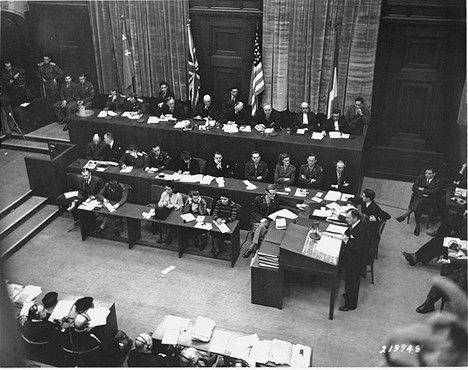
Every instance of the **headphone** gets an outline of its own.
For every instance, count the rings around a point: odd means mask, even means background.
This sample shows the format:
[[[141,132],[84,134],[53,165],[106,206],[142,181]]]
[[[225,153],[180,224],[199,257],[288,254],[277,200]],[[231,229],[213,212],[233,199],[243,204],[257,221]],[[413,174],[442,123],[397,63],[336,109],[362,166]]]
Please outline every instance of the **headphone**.
[[[246,361],[242,359],[235,359],[237,360],[233,361],[230,367],[250,367],[249,363]]]
[[[137,342],[143,344],[143,348],[141,348],[145,351],[147,350],[151,351],[152,347],[152,342],[150,343],[144,338],[142,334],[140,334],[135,338],[135,342]]]

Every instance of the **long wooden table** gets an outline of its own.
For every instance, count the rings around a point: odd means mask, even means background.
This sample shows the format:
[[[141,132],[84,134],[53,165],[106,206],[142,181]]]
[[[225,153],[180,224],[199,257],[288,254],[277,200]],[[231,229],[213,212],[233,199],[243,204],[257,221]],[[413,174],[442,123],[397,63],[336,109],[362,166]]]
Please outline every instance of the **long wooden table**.
[[[238,164],[238,172],[242,177],[244,165],[251,158],[251,151],[256,150],[260,151],[262,158],[269,166],[269,182],[273,179],[274,166],[278,163],[278,155],[285,152],[290,154],[292,163],[296,166],[298,171],[301,164],[306,163],[307,155],[312,152],[317,155],[319,163],[327,170],[333,167],[333,163],[340,158],[348,162],[347,170],[350,176],[350,191],[355,192],[359,191],[361,181],[363,152],[367,129],[367,125],[362,136],[356,136],[349,139],[331,139],[327,137],[321,140],[312,140],[309,136],[301,135],[291,135],[284,131],[273,137],[261,133],[253,129],[251,133],[226,133],[217,128],[207,131],[174,129],[174,123],[162,122],[155,124],[147,124],[148,115],[143,115],[144,123],[118,116],[107,120],[103,118],[97,118],[97,109],[91,117],[80,117],[74,114],[67,120],[71,142],[77,145],[79,155],[84,158],[87,144],[95,133],[102,135],[107,132],[112,132],[117,140],[126,146],[136,144],[143,150],[148,151],[154,143],[160,144],[171,156],[177,160],[183,150],[189,151],[193,156],[208,159],[212,158],[214,151],[221,151],[227,159]],[[198,122],[191,120],[193,125]]]
[[[90,211],[79,208],[80,218],[80,224],[82,240],[86,240],[88,236],[96,236],[105,237],[105,235],[94,233],[97,227],[95,213],[102,214],[106,216],[121,217],[126,219],[127,227],[127,238],[120,238],[120,240],[127,242],[130,249],[136,244],[177,251],[180,259],[185,252],[192,254],[201,255],[207,257],[211,257],[210,253],[187,248],[189,244],[188,237],[190,231],[203,229],[195,228],[195,222],[184,222],[181,216],[182,212],[176,211],[172,211],[165,220],[151,219],[145,219],[142,215],[143,211],[147,213],[150,209],[149,207],[135,204],[126,203],[111,214],[105,207],[98,210],[94,210]],[[146,221],[175,227],[177,231],[177,243],[175,247],[171,247],[163,243],[159,243],[142,240],[141,229],[141,221]],[[230,253],[222,253],[215,258],[230,261],[233,268],[239,255],[240,247],[240,242],[239,221],[234,221],[226,224],[230,230],[229,232],[222,234],[216,224],[210,216],[205,216],[205,223],[211,223],[213,228],[210,232],[211,234],[228,235],[231,243]]]

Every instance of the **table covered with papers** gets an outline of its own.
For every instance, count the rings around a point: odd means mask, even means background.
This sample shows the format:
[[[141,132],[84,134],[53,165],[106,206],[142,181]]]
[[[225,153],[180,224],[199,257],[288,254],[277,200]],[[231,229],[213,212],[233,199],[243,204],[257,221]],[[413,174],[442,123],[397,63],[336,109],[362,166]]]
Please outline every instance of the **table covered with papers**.
[[[199,316],[196,320],[192,320],[172,315],[167,315],[153,333],[152,337],[164,344],[168,344],[193,347],[199,350],[229,357],[242,359],[249,363],[252,368],[257,365],[278,366],[283,365],[302,368],[312,366],[312,347],[300,344],[293,344],[287,341],[278,339],[268,340],[261,340],[258,334],[249,334],[218,327],[213,320]],[[195,340],[199,336],[205,336],[210,333],[208,340]]]

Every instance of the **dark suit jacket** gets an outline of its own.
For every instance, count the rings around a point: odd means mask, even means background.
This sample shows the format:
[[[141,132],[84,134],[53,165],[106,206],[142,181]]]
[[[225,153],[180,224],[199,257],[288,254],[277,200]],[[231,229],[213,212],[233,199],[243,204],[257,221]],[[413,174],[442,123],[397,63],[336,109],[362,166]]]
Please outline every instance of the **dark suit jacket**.
[[[223,108],[223,115],[226,115],[232,109],[233,109],[235,103],[241,101],[240,97],[238,94],[234,101],[231,100],[231,93],[229,92],[223,96],[222,110]]]
[[[262,110],[259,110],[256,115],[254,120],[254,124],[263,124],[268,128],[273,128],[276,130],[281,130],[282,126],[281,117],[279,112],[273,109],[268,120],[266,117],[266,113]]]
[[[295,202],[291,200],[288,200],[276,195],[273,201],[268,205],[265,199],[265,194],[256,197],[253,202],[250,220],[250,224],[259,223],[262,218],[267,218],[270,214],[279,210],[281,206],[290,207],[295,207]]]
[[[205,174],[210,175],[216,177],[226,177],[230,178],[234,176],[233,170],[234,170],[230,163],[223,159],[221,163],[221,167],[222,168],[218,169],[213,159],[207,162],[205,169]]]
[[[225,117],[224,122],[225,123],[228,121],[233,121],[240,126],[245,125],[245,126],[253,124],[252,123],[252,117],[250,113],[244,105],[244,108],[236,114],[235,115],[234,108],[231,108]]]
[[[199,116],[203,118],[205,118],[209,116],[213,119],[218,120],[220,116],[216,106],[212,102],[210,105],[207,110],[206,108],[205,110],[205,104],[202,102],[196,106],[194,113],[194,117]]]
[[[96,176],[92,175],[89,184],[87,184],[83,178],[80,179],[78,198],[80,200],[84,200],[91,196],[96,196],[101,190],[104,184],[102,179]]]
[[[437,200],[438,196],[439,196],[442,189],[442,183],[436,175],[428,185],[426,181],[425,175],[421,175],[417,177],[417,178],[412,187],[413,194],[412,199],[415,197],[418,198],[427,198]],[[423,191],[419,190],[419,187],[423,188]]]
[[[164,115],[168,114],[172,114],[173,117],[177,119],[182,119],[187,118],[185,114],[185,111],[183,105],[179,102],[177,101],[175,102],[174,111],[171,113],[169,108],[167,104],[164,104],[162,108],[162,114]]]
[[[376,224],[378,229],[378,224],[382,221],[390,219],[392,217],[388,213],[384,211],[373,201],[367,206],[363,200],[359,197],[349,198],[348,202],[349,202],[356,206],[361,205],[361,212],[369,217],[374,216],[377,220]],[[369,221],[369,226],[375,223]]]
[[[119,165],[122,166],[125,164],[127,166],[132,166],[136,168],[142,168],[144,165],[146,158],[146,157],[143,153],[139,152],[137,152],[137,156],[136,158],[130,155],[130,154],[127,150],[122,156],[119,161]]]
[[[162,91],[159,91],[157,98],[156,97],[156,102],[157,104],[161,103],[165,103],[165,102],[168,98],[173,97],[175,100],[175,96],[173,92],[169,89],[168,89],[164,97]]]
[[[128,99],[126,99],[123,104],[123,110],[126,111],[131,111],[136,112],[140,111],[142,102],[139,100],[138,99],[133,103]]]
[[[183,172],[189,171],[191,175],[196,174],[200,174],[201,172],[200,165],[199,167],[198,161],[192,158],[189,164],[187,165],[181,158],[179,162],[178,169],[176,170]]]
[[[125,151],[125,148],[119,143],[115,141],[114,142],[112,149],[109,145],[106,145],[105,153],[105,160],[108,161],[112,161],[118,163],[120,160]]]
[[[352,263],[365,264],[366,259],[369,255],[370,249],[368,234],[367,225],[364,221],[360,221],[353,229],[348,228],[345,233],[349,238],[348,242],[345,247],[346,259],[346,263]]]
[[[87,147],[86,158],[90,160],[104,160],[106,152],[106,144],[104,144],[101,140],[97,145],[92,141],[88,143]]]
[[[369,118],[369,112],[367,108],[363,106],[361,107],[362,115],[356,114],[356,109],[354,105],[348,107],[345,113],[345,117],[347,121],[350,132],[350,134],[358,135],[362,135],[363,129],[364,124],[369,124],[370,119]]]
[[[348,125],[344,116],[340,116],[338,123],[340,131],[340,132],[345,133],[349,133]],[[335,131],[334,123],[333,118],[329,118],[326,122],[324,128],[327,133],[331,131]]]
[[[346,167],[341,175],[339,183],[335,166],[328,172],[327,181],[327,188],[330,190],[335,190],[346,193],[349,193],[350,185],[350,181],[348,173],[346,169]],[[338,185],[338,188],[335,188],[330,185]],[[344,184],[349,184],[347,185]]]
[[[107,98],[105,107],[112,111],[117,110],[121,110],[124,108],[124,104],[126,100],[125,96],[118,93],[116,97],[115,98],[111,95],[110,94]]]
[[[303,123],[303,114],[304,113],[300,112],[295,115],[295,116],[292,129],[297,130],[297,129],[306,128],[310,131],[320,131],[318,125],[316,116],[314,112],[308,112],[308,125]]]

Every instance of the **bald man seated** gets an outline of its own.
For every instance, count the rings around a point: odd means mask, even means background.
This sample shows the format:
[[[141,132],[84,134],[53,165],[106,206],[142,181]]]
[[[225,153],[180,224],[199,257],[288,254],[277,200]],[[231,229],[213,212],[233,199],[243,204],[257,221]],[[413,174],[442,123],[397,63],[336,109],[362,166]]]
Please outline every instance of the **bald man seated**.
[[[203,100],[203,102],[198,103],[194,111],[194,119],[203,119],[207,118],[209,119],[218,120],[220,116],[219,112],[215,104],[213,103],[210,95],[204,95]]]
[[[173,362],[171,357],[163,353],[158,353],[153,344],[152,333],[140,333],[135,339],[134,344],[135,348],[130,351],[128,358],[127,363],[129,367],[174,367],[179,364]]]
[[[258,131],[262,132],[268,128],[272,128],[276,131],[281,131],[282,127],[282,123],[280,113],[274,109],[272,107],[270,104],[265,104],[262,109],[258,111],[255,117],[254,122],[256,123],[255,128]]]
[[[235,103],[233,107],[227,112],[224,118],[224,123],[229,124],[235,124],[239,126],[247,126],[251,125],[252,121],[252,117],[250,113],[244,106],[243,102],[240,101]]]

